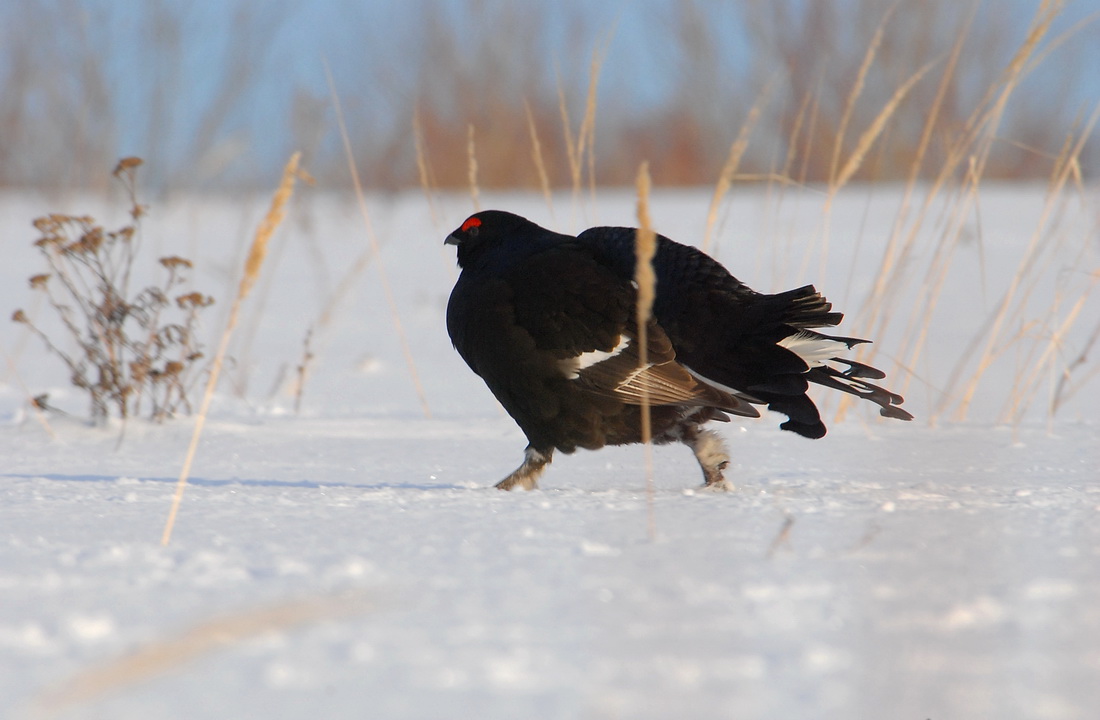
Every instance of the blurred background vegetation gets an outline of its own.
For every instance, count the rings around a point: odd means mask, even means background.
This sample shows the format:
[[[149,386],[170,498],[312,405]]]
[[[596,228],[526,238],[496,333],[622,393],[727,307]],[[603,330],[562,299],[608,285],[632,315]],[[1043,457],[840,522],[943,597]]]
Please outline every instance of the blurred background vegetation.
[[[1100,100],[1100,3],[1096,0],[919,0],[744,0],[740,2],[645,0],[622,2],[466,0],[393,2],[262,0],[23,0],[0,4],[0,186],[54,192],[103,188],[119,156],[145,157],[151,191],[267,187],[291,151],[302,149],[306,166],[323,187],[345,187],[350,180],[325,69],[328,65],[347,123],[358,169],[368,188],[395,189],[419,184],[418,137],[433,186],[466,186],[471,137],[482,187],[539,188],[532,137],[537,135],[551,185],[570,185],[569,151],[587,112],[594,111],[592,167],[597,185],[631,184],[640,160],[648,160],[658,185],[712,185],[752,108],[759,114],[739,170],[747,174],[783,174],[799,182],[828,182],[839,142],[846,153],[908,78],[931,62],[889,121],[855,179],[869,181],[931,176],[943,166],[948,143],[1002,79],[1039,12],[1057,12],[996,130],[998,146],[984,172],[985,179],[1044,180],[1069,137],[1079,133]],[[1079,157],[1085,178],[1095,178],[1100,159],[1094,136]],[[941,105],[923,158],[915,160],[930,105]],[[873,63],[860,74],[871,43],[877,43]],[[859,84],[858,102],[846,102]]]

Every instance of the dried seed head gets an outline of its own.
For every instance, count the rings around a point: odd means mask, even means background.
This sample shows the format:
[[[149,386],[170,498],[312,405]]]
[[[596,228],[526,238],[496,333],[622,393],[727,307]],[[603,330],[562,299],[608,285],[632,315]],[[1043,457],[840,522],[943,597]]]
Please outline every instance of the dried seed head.
[[[51,275],[47,273],[43,274],[37,274],[28,279],[31,289],[44,289]]]
[[[159,263],[170,270],[178,267],[192,268],[193,266],[192,262],[186,259],[176,256],[172,256],[168,257],[159,258]]]
[[[112,173],[115,177],[119,177],[123,173],[144,164],[141,158],[131,156],[123,158],[119,161]]]
[[[149,363],[146,359],[139,361],[134,361],[130,363],[131,381],[139,385],[144,382],[149,370]]]
[[[10,321],[17,323],[27,323],[29,322],[23,310],[18,308],[13,314]]]
[[[167,376],[172,376],[177,375],[183,371],[184,367],[183,363],[176,361],[170,361],[164,366],[163,374]]]
[[[176,304],[182,309],[207,307],[214,304],[214,299],[210,296],[206,296],[198,292],[193,292],[176,297]]]
[[[94,226],[83,233],[80,239],[72,243],[64,248],[64,252],[71,254],[76,254],[95,253],[103,243],[104,239],[104,231],[102,227]]]

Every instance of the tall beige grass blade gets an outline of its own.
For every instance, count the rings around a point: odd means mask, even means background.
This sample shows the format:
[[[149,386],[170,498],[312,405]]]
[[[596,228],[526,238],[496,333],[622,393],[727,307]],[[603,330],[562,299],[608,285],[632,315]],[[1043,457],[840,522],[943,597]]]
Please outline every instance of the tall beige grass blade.
[[[437,230],[441,230],[440,216],[437,210],[434,175],[425,146],[419,112],[419,108],[415,108],[413,116],[414,146],[418,171],[418,182],[427,201],[432,224]],[[319,319],[318,326],[322,328],[326,327],[336,309],[350,289],[352,281],[361,274],[370,261],[372,254],[368,249],[353,265],[340,281]],[[438,254],[452,281],[456,279],[457,275],[452,261],[448,257],[444,247],[439,245]]]
[[[73,706],[91,702],[111,693],[128,688],[177,669],[188,663],[262,635],[291,630],[304,625],[350,617],[370,611],[373,604],[361,593],[317,597],[281,603],[264,608],[252,608],[201,623],[172,636],[153,642],[115,660],[97,665],[72,677],[56,688],[47,689],[37,700],[38,708],[49,716],[60,713]]]
[[[594,207],[596,194],[595,179],[595,157],[594,152],[597,99],[597,90],[603,58],[600,47],[593,50],[589,73],[589,82],[586,99],[584,116],[578,137],[578,151],[582,156],[587,153],[587,163],[590,197]],[[579,166],[581,158],[577,158]]]
[[[257,281],[266,254],[269,241],[285,217],[287,204],[292,196],[295,183],[299,176],[300,153],[296,152],[291,157],[284,169],[281,182],[272,199],[271,206],[258,227],[245,262],[242,277],[216,353],[214,357],[191,439],[177,483],[172,505],[163,532],[161,542],[165,546],[169,544],[177,515],[180,507],[198,445],[232,334],[237,324],[241,305]]]
[[[934,60],[925,65],[907,79],[902,85],[897,88],[889,100],[865,131],[861,134],[851,154],[838,172],[831,188],[831,192],[835,193],[845,186],[859,169],[871,147],[881,134],[887,123],[910,91],[938,61]]]
[[[983,171],[997,136],[997,131],[1009,98],[1017,86],[1022,74],[1028,67],[1028,59],[1033,55],[1055,19],[1062,9],[1062,3],[1042,2],[1032,20],[1027,36],[996,82],[988,90],[967,123],[964,134],[951,150],[950,160],[941,171],[937,184],[944,179],[964,155],[979,167],[979,175]],[[961,377],[962,369],[969,361],[982,336],[986,335],[987,343],[976,373],[970,377],[969,387],[957,407],[957,417],[965,418],[971,399],[995,352],[994,348],[1007,310],[1016,291],[1018,278],[1014,278],[990,327],[975,338],[971,345],[960,357],[943,394],[943,399],[933,418],[946,409],[946,405],[954,400],[956,387]],[[1033,253],[1034,237],[1025,253],[1026,258]]]
[[[532,148],[532,159],[535,165],[538,176],[540,188],[552,218],[554,217],[554,213],[551,186],[542,151],[542,147],[534,117],[529,104],[525,99],[524,106]]]
[[[932,61],[921,68],[896,89],[891,97],[871,123],[860,136],[851,154],[830,183],[823,213],[822,240],[820,252],[821,274],[825,274],[829,253],[832,204],[840,191],[858,171],[871,148],[881,134],[887,123],[909,92],[930,69],[935,65],[936,61]],[[810,251],[806,251],[799,274],[800,278],[805,276],[810,257]]]
[[[439,215],[437,211],[435,195],[435,184],[433,180],[433,174],[425,147],[419,112],[419,108],[415,108],[413,115],[413,128],[414,144],[418,173],[418,180],[428,205],[430,215],[434,227],[439,227]]]
[[[475,213],[481,210],[480,205],[478,179],[478,164],[476,152],[475,135],[475,128],[473,123],[469,123],[467,129],[467,177],[473,205]]]
[[[581,181],[581,164],[578,149],[579,144],[574,137],[564,90],[559,76],[557,88],[559,112],[563,128],[563,135],[565,144],[566,156],[570,171],[571,183],[575,194],[579,192]]]
[[[846,101],[838,126],[830,161],[829,175],[830,185],[836,184],[838,167],[843,148],[845,135],[858,100],[864,89],[868,72],[872,66],[883,38],[886,27],[901,1],[896,1],[890,6],[880,22],[865,53],[857,73],[856,79]]]
[[[1091,281],[1055,330],[1051,332],[1050,337],[1041,355],[1030,367],[1030,372],[1018,374],[1011,395],[998,421],[1007,424],[1019,423],[1042,382],[1042,377],[1053,369],[1055,361],[1061,351],[1065,350],[1065,342],[1070,330],[1085,307],[1100,280],[1100,272],[1092,274]]]
[[[325,68],[335,111],[337,123],[356,195],[357,204],[375,263],[381,285],[410,376],[411,381],[417,394],[425,417],[431,418],[432,414],[419,375],[409,342],[399,315],[396,300],[382,258],[378,241],[373,229],[356,165],[349,135],[339,99],[331,73],[326,63]]]
[[[957,34],[951,51],[948,56],[934,99],[927,112],[915,155],[911,164],[901,204],[880,263],[869,298],[863,307],[868,308],[862,317],[861,333],[869,337],[881,337],[901,298],[902,276],[908,267],[908,261],[915,251],[916,241],[932,203],[939,196],[951,173],[940,172],[936,180],[925,190],[924,199],[918,212],[912,213],[913,197],[916,192],[921,170],[948,93],[957,72],[960,58],[979,8],[979,3],[974,3],[965,22]],[[906,395],[910,378],[914,377],[911,366],[899,356],[892,372],[903,371],[903,381],[899,394]],[[840,422],[845,418],[847,411],[855,402],[855,398],[846,394],[840,399],[835,421]],[[868,362],[876,355],[876,349],[863,344],[856,352],[856,360]],[[953,172],[957,160],[949,158],[945,166],[950,166]],[[926,325],[931,319],[931,313],[920,313]],[[849,286],[855,277],[854,266],[849,275]],[[912,330],[912,323],[904,336],[909,337]]]
[[[1100,119],[1100,105],[1098,105],[1078,137],[1077,141],[1072,149],[1059,164],[1052,179],[1043,213],[1006,292],[1002,298],[988,332],[982,353],[979,358],[976,368],[965,385],[961,398],[956,407],[955,418],[964,421],[982,378],[998,354],[998,346],[1004,327],[1008,320],[1011,308],[1016,305],[1023,306],[1026,301],[1017,301],[1017,295],[1026,284],[1027,277],[1034,272],[1037,265],[1036,258],[1043,249],[1044,230],[1055,211],[1055,199],[1061,196],[1065,186],[1073,176],[1076,162]]]
[[[1061,407],[1094,376],[1100,375],[1100,364],[1095,364],[1091,372],[1086,374],[1076,386],[1072,382],[1073,374],[1081,367],[1086,364],[1094,348],[1100,341],[1100,322],[1098,322],[1076,356],[1066,364],[1054,389],[1048,411],[1048,417],[1053,418]],[[1094,280],[1100,281],[1100,269],[1091,274]]]
[[[707,215],[707,219],[702,247],[703,252],[709,253],[712,243],[714,230],[717,223],[719,209],[722,200],[728,191],[749,143],[749,138],[761,114],[763,105],[770,92],[771,82],[763,90],[749,112],[729,150],[726,160],[721,170],[713,192]]]
[[[639,225],[635,240],[636,265],[635,270],[635,282],[637,286],[636,313],[636,323],[638,328],[639,366],[644,369],[648,364],[648,337],[647,328],[655,298],[656,278],[652,263],[657,243],[656,234],[653,230],[648,208],[651,183],[647,161],[640,165],[637,177],[637,217]],[[643,384],[641,392],[641,439],[644,444],[647,497],[647,526],[650,539],[654,539],[656,534],[652,448],[651,444],[652,434],[649,389]]]

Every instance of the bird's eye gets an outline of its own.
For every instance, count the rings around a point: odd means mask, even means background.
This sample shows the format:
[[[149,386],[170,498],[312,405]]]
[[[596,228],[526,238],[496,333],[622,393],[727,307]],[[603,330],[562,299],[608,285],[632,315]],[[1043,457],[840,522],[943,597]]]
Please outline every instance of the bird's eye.
[[[476,237],[479,232],[479,227],[475,225],[468,228],[466,232],[471,237]]]

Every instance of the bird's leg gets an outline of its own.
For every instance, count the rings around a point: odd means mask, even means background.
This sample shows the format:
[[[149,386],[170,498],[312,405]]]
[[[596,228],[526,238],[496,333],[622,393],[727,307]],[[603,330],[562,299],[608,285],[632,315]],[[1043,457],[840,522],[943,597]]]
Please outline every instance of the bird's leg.
[[[543,453],[529,445],[525,451],[525,459],[519,467],[496,485],[496,489],[511,490],[518,486],[530,491],[537,488],[537,481],[544,469],[552,460],[553,448]]]
[[[724,442],[716,432],[702,429],[698,425],[684,428],[682,441],[691,448],[703,472],[705,482],[704,489],[723,491],[731,489],[724,477],[723,472],[730,460]]]

